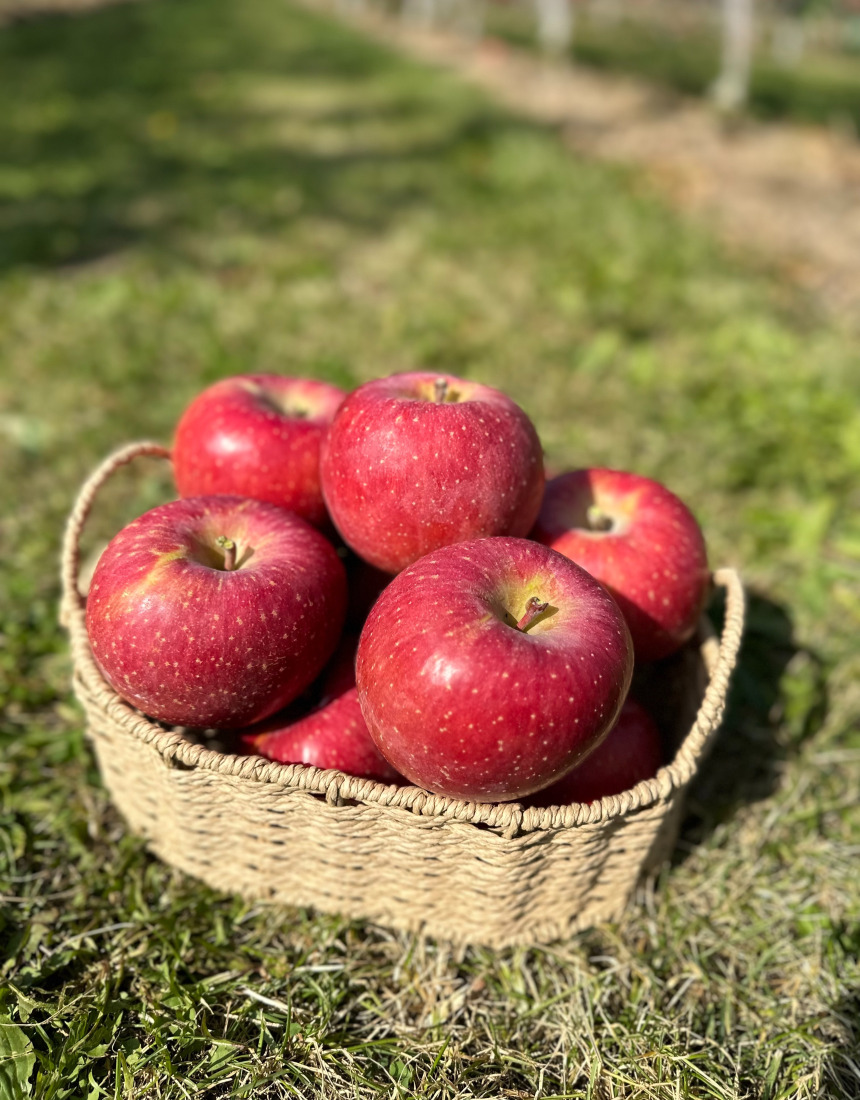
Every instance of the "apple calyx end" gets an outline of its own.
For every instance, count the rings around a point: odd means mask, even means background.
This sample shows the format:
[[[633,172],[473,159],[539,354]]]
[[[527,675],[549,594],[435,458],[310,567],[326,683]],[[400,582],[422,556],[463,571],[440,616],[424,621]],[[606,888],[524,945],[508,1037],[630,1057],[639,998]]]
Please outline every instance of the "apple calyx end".
[[[225,535],[221,535],[216,540],[216,546],[224,552],[223,567],[224,571],[231,571],[236,568],[236,543]]]
[[[611,531],[615,528],[616,524],[614,519],[596,505],[591,505],[587,510],[586,517],[588,529],[593,532],[606,533]]]
[[[543,602],[538,597],[534,596],[527,601],[524,614],[516,624],[516,629],[523,633],[527,632],[528,627],[541,615],[547,610],[549,606],[548,602]]]
[[[243,388],[254,397],[262,408],[279,416],[297,420],[305,420],[310,419],[313,410],[299,398],[290,393],[284,394],[276,391],[258,382],[245,382]]]

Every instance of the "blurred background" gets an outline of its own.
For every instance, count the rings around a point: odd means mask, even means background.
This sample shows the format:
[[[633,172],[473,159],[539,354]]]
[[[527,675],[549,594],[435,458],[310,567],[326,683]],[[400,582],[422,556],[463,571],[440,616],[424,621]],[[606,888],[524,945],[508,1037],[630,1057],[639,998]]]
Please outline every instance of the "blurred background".
[[[797,117],[849,127],[858,123],[858,55],[860,51],[860,8],[855,0],[650,0],[483,0],[404,0],[403,16],[435,25],[447,24],[469,35],[489,34],[604,70],[648,77],[680,92],[711,96],[724,110],[744,107],[768,117]]]
[[[848,3],[559,0],[241,0],[0,0],[0,874],[0,928],[4,950],[0,1051],[35,1097],[356,1095],[433,1096],[856,1096],[860,821],[860,472],[860,10]],[[56,621],[60,533],[78,487],[102,456],[136,437],[169,442],[181,410],[205,385],[232,373],[268,371],[325,378],[344,387],[399,369],[442,369],[502,387],[533,417],[552,468],[610,464],[660,479],[690,504],[703,526],[713,564],[737,566],[750,589],[750,618],[725,732],[693,796],[673,868],[619,925],[532,953],[453,952],[317,913],[263,911],[209,891],[159,865],[126,830],[101,788],[69,688],[67,643]],[[87,554],[134,516],[173,493],[169,471],[146,461],[124,472],[102,493],[88,528]]]

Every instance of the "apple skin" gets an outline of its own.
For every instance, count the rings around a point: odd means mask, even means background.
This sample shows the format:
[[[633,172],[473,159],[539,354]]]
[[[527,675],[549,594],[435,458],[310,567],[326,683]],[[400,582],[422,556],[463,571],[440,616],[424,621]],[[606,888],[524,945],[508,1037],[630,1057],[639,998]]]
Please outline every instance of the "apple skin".
[[[331,544],[304,520],[277,506],[240,497],[222,496],[177,500],[147,512],[116,535],[99,559],[88,593],[86,620],[93,656],[106,679],[121,696],[153,718],[177,725],[231,728],[257,721],[282,708],[314,680],[336,647],[347,606],[344,568]],[[228,572],[216,540],[225,535],[236,543],[237,566]]]
[[[660,483],[635,474],[603,468],[569,471],[547,482],[543,503],[532,537],[577,562],[608,588],[623,612],[631,632],[637,661],[653,661],[670,655],[693,635],[708,596],[710,580],[704,539],[696,519],[684,503]],[[599,529],[602,522],[612,525],[608,530]]]
[[[355,655],[356,637],[346,640],[332,660],[322,686],[322,697],[310,712],[297,717],[288,713],[277,715],[241,732],[239,739],[241,752],[261,755],[271,760],[283,763],[302,763],[328,769],[335,769],[350,775],[389,783],[403,782],[403,778],[383,757],[372,740],[361,712],[355,681]]]
[[[349,395],[336,414],[321,450],[322,491],[332,520],[346,543],[368,563],[392,575],[427,553],[449,544],[491,535],[527,536],[537,516],[543,492],[544,477],[541,445],[530,419],[510,398],[495,389],[448,375],[426,372],[407,372],[368,382]],[[448,388],[444,400],[434,400],[437,382]]]
[[[540,807],[578,803],[587,803],[631,789],[641,781],[653,777],[662,764],[662,751],[660,734],[655,722],[645,708],[634,699],[627,697],[616,723],[603,740],[588,756],[561,780],[532,796],[528,801],[529,805]]]
[[[322,438],[345,395],[343,390],[322,381],[267,374],[249,374],[222,379],[199,394],[184,411],[176,430],[172,455],[177,488],[181,497],[220,494],[245,496],[286,507],[318,527],[326,527],[327,515],[319,483],[319,453]]]
[[[305,716],[294,720],[267,720],[257,732],[247,731],[243,736],[244,752],[257,754],[280,763],[301,763],[327,769],[335,769],[349,775],[388,783],[403,782],[403,778],[382,756],[370,736],[360,708],[357,689],[353,687]]]
[[[561,778],[600,742],[615,720],[630,685],[634,657],[626,624],[611,596],[585,571],[551,549],[526,539],[496,537],[447,546],[422,558],[392,580],[370,612],[359,641],[356,666],[359,697],[368,729],[384,757],[410,781],[440,795],[482,802],[517,800]],[[515,625],[533,596],[551,606],[523,632]]]

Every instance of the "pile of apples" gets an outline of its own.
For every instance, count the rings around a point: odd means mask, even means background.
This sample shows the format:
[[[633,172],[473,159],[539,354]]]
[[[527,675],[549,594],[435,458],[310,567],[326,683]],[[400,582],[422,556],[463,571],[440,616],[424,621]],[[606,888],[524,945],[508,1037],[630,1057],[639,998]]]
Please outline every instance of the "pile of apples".
[[[705,545],[695,518],[676,496],[652,479],[608,469],[580,469],[545,481],[541,445],[531,420],[508,396],[487,386],[445,374],[410,372],[370,381],[349,394],[320,381],[254,374],[224,379],[201,393],[185,411],[176,429],[172,457],[179,499],[149,511],[118,533],[98,560],[87,599],[87,626],[94,659],[117,694],[162,723],[229,731],[233,749],[288,763],[312,764],[386,782],[410,782],[441,795],[481,802],[528,800],[537,806],[589,801],[624,790],[655,773],[662,761],[659,732],[651,716],[628,695],[635,662],[660,661],[693,635],[710,587]]]

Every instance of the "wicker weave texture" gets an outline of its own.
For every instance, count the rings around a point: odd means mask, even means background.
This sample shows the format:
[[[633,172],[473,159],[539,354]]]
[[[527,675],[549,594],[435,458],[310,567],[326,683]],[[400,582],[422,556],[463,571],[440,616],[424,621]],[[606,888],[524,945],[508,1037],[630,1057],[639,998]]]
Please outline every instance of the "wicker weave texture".
[[[704,620],[695,642],[660,667],[659,676],[642,687],[652,695],[663,733],[675,754],[670,764],[629,792],[586,805],[525,810],[520,804],[482,805],[435,796],[418,788],[389,786],[303,765],[280,765],[259,758],[228,755],[147,719],[113,692],[92,660],[85,627],[85,599],[78,590],[79,540],[99,488],[124,464],[143,455],[167,456],[163,446],[135,443],[109,457],[85,484],[67,524],[63,555],[63,620],[70,633],[76,691],[108,790],[132,830],[146,838],[153,851],[166,861],[217,888],[252,898],[313,907],[457,941],[501,946],[544,942],[620,915],[642,874],[661,865],[676,842],[684,795],[719,726],[742,632],[744,607],[742,587],[736,573],[721,569],[713,579],[726,590],[726,618],[719,642]]]

